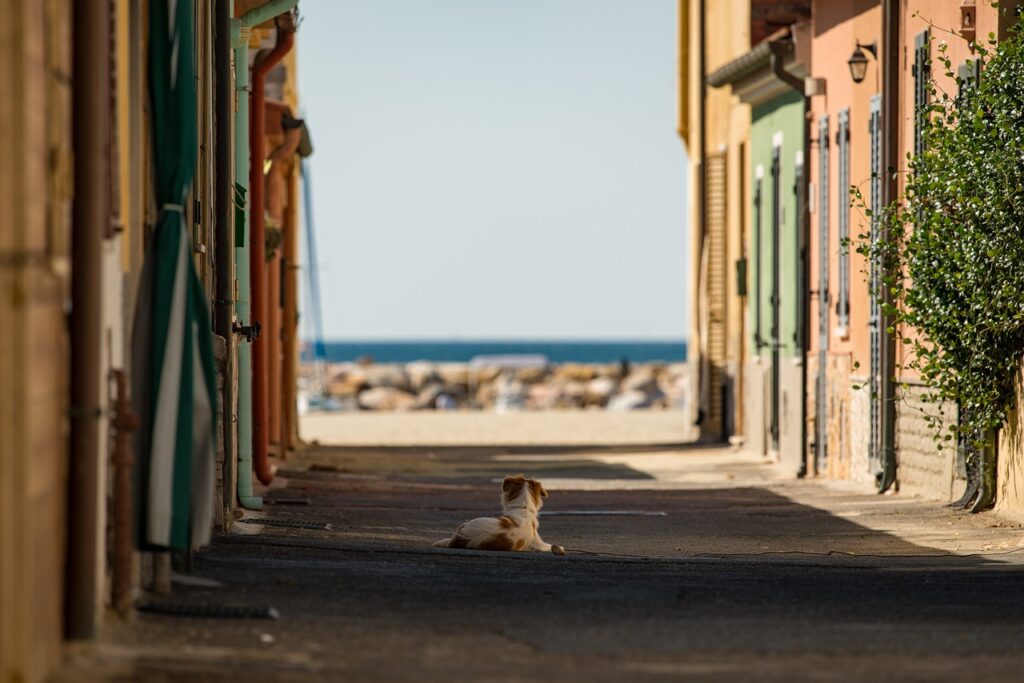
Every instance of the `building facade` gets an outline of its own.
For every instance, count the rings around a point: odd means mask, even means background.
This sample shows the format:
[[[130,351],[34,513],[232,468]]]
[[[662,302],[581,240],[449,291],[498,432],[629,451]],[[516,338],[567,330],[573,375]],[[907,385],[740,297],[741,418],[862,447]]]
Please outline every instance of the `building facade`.
[[[858,239],[870,231],[862,203],[881,202],[880,185],[871,181],[879,169],[880,123],[882,79],[878,59],[869,63],[862,82],[853,82],[847,61],[858,43],[871,46],[880,55],[882,20],[880,1],[866,1],[855,3],[814,2],[812,14],[811,75],[821,93],[811,97],[812,152],[809,156],[809,175],[813,188],[809,198],[811,204],[810,283],[817,291],[811,310],[808,395],[812,406],[811,443],[816,472],[832,477],[870,483],[874,476],[871,452],[878,453],[879,425],[878,392],[869,376],[878,358],[878,312],[868,287],[866,260],[855,251]],[[853,186],[861,190],[863,201],[855,201],[850,191]]]
[[[695,386],[694,418],[701,440],[741,442],[748,438],[750,380],[747,373],[754,350],[751,344],[749,305],[751,244],[749,226],[751,171],[749,139],[751,122],[750,105],[740,100],[731,90],[708,85],[708,76],[743,55],[773,31],[808,15],[807,2],[775,0],[732,0],[725,2],[681,0],[679,6],[680,28],[679,132],[688,156],[690,189],[691,323],[689,354]]]
[[[0,401],[0,604],[0,681],[44,681],[61,660],[64,641],[94,638],[110,619],[128,618],[140,590],[165,590],[169,585],[167,554],[136,551],[137,467],[150,453],[132,444],[141,420],[130,386],[139,355],[140,286],[157,224],[168,209],[155,201],[156,141],[167,133],[155,118],[152,8],[160,1],[120,0],[104,3],[14,1],[4,8],[6,21],[0,31],[0,85],[7,95],[0,106],[0,218],[0,327],[0,375],[7,388]],[[246,355],[252,344],[275,342],[259,380],[267,391],[269,454],[282,457],[297,444],[294,392],[297,357],[297,248],[298,144],[308,133],[299,119],[294,51],[267,73],[259,134],[263,153],[251,158],[248,130],[249,84],[261,60],[283,42],[292,44],[297,26],[296,0],[217,2],[190,1],[169,6],[189,21],[175,27],[189,51],[195,75],[188,96],[195,125],[193,178],[185,202],[170,209],[181,214],[189,251],[214,334],[197,342],[212,346],[217,368],[216,486],[209,517],[218,528],[230,526],[241,488],[252,489],[253,465],[236,458],[253,450],[253,433],[241,429],[240,408],[251,403],[252,368]],[[239,184],[255,166],[265,199],[258,213],[270,215],[282,244],[260,268],[269,272],[259,292],[267,307],[242,317],[237,307],[254,296],[248,277],[252,208]],[[254,333],[257,325],[272,332],[261,338]]]
[[[747,52],[708,75],[708,85],[729,91],[751,119],[746,147],[747,169],[745,201],[740,215],[747,217],[744,233],[747,254],[742,269],[747,289],[744,310],[747,321],[749,357],[745,367],[744,430],[748,450],[780,461],[799,474],[803,432],[803,330],[804,282],[803,231],[805,207],[801,199],[804,182],[804,97],[801,89],[807,65],[802,53],[807,45],[806,22],[769,35]]]
[[[923,385],[904,366],[880,300],[873,294],[880,275],[856,248],[876,238],[883,226],[871,218],[902,191],[905,160],[919,151],[915,112],[923,105],[938,40],[944,41],[955,72],[965,80],[984,78],[974,64],[970,40],[1003,39],[1017,19],[1020,3],[848,1],[807,3],[683,3],[681,131],[690,157],[694,204],[691,215],[694,373],[699,379],[701,434],[706,439],[740,435],[750,451],[776,458],[796,475],[813,474],[945,500],[958,499],[972,484],[962,449],[937,449],[923,411]],[[1012,512],[1024,505],[1019,410],[996,439],[996,507]],[[948,425],[956,421],[957,406],[937,407]],[[958,86],[940,74],[936,81],[947,91]],[[935,36],[936,26],[953,29]],[[714,56],[701,45],[716,45]]]

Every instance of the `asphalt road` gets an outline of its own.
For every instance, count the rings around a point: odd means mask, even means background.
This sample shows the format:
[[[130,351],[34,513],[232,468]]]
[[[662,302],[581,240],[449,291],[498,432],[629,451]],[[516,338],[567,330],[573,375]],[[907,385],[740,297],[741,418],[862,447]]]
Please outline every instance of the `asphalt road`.
[[[958,516],[934,504],[833,491],[812,483],[786,484],[766,465],[704,453],[663,449],[635,456],[623,451],[595,455],[553,450],[517,455],[479,448],[422,453],[411,451],[316,451],[283,473],[282,484],[266,493],[268,505],[195,557],[192,574],[217,586],[175,585],[173,600],[179,606],[276,608],[278,619],[200,618],[141,613],[131,627],[112,627],[105,643],[80,657],[62,680],[452,682],[456,681],[891,680],[1019,680],[1024,674],[1024,568],[1013,544],[1022,531],[996,519]],[[498,486],[493,480],[512,469],[557,482],[540,523],[544,538],[569,548],[568,556],[434,549],[429,544],[469,517],[496,512]],[[955,554],[952,543],[1007,550]],[[673,488],[650,462],[678,473]],[[260,520],[325,528],[265,525]]]

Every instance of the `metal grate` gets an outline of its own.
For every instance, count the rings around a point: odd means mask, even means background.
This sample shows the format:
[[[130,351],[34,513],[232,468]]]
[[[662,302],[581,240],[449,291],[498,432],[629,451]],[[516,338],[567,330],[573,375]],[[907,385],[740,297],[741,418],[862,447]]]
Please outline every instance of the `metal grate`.
[[[145,600],[136,605],[138,611],[162,614],[173,616],[211,618],[279,619],[280,615],[277,609],[271,606],[258,606],[226,605],[164,600]]]
[[[258,525],[285,528],[316,530],[329,530],[333,527],[330,523],[320,522],[314,522],[295,520],[290,520],[267,518],[247,518],[239,521],[243,523]]]

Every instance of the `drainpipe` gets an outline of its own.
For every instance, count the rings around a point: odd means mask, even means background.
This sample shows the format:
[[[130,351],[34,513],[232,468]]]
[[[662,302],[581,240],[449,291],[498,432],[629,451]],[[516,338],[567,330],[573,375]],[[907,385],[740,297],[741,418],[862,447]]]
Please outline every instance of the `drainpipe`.
[[[900,28],[899,0],[883,0],[882,75],[882,158],[885,170],[882,204],[885,208],[897,199],[898,183],[894,171],[899,165],[899,128]],[[894,303],[890,288],[883,286],[881,319],[882,341],[880,352],[880,389],[882,405],[881,424],[881,470],[876,475],[877,491],[882,494],[896,481],[895,432],[895,353],[896,349],[893,317],[888,311]],[[880,238],[883,243],[888,240],[887,222],[882,221]]]
[[[294,33],[279,31],[275,47],[268,55],[254,65],[252,77],[252,96],[250,116],[250,151],[251,241],[250,257],[251,305],[259,316],[267,311],[264,218],[264,161],[265,77],[293,46]],[[253,348],[253,388],[252,399],[254,415],[253,442],[253,456],[255,469],[258,479],[264,484],[269,484],[273,479],[275,472],[269,462],[268,445],[268,344],[265,339],[256,341]]]
[[[248,244],[249,238],[247,202],[248,166],[249,81],[248,48],[249,29],[243,27],[240,20],[233,19],[231,25],[235,67],[235,194],[236,238],[241,237],[235,243],[235,310],[238,320],[232,331],[247,340],[239,344],[237,353],[238,373],[238,409],[237,446],[238,450],[237,489],[239,504],[248,509],[262,509],[262,499],[252,493],[252,462],[251,345],[259,331],[258,325],[251,325],[249,297],[249,259]]]
[[[116,388],[115,407],[112,423],[114,438],[113,464],[114,470],[113,519],[113,547],[111,600],[114,608],[122,619],[127,619],[132,611],[133,528],[134,524],[133,493],[132,489],[134,457],[132,449],[133,434],[139,426],[138,419],[132,410],[132,402],[129,397],[127,376],[123,370],[113,370],[112,375]]]
[[[284,221],[284,232],[282,282],[284,305],[282,328],[283,361],[281,446],[283,455],[296,447],[296,391],[298,347],[297,342],[298,322],[297,307],[298,285],[298,205],[299,159],[296,154],[287,182],[287,204]]]
[[[99,428],[103,416],[99,397],[105,384],[101,378],[101,328],[102,240],[110,226],[110,23],[110,3],[75,3],[73,7],[73,117],[74,181],[70,334],[71,338],[70,432],[67,557],[65,577],[65,635],[71,639],[92,638],[96,632],[98,567],[101,537],[98,533],[100,496]]]
[[[707,200],[705,191],[706,183],[706,149],[707,139],[706,112],[707,108],[706,59],[706,0],[699,0],[698,9],[699,42],[698,63],[700,90],[700,110],[698,116],[698,166],[699,172],[694,180],[699,204],[699,214],[697,222],[699,233],[697,265],[697,276],[694,281],[698,293],[696,301],[698,309],[692,313],[697,316],[698,342],[697,348],[698,362],[696,375],[697,379],[697,412],[694,424],[698,427],[701,440],[706,438],[704,422],[710,409],[711,396],[709,359],[706,350],[707,325],[702,325],[701,304],[706,308],[709,303],[703,300],[702,284],[706,276],[705,252],[707,228],[706,224]]]
[[[808,194],[808,164],[810,157],[809,143],[811,132],[811,99],[805,94],[804,80],[786,71],[784,65],[785,53],[794,48],[792,41],[773,41],[768,44],[771,51],[770,64],[773,74],[787,85],[802,95],[804,104],[802,149],[803,169],[801,186],[797,188],[802,209],[798,218],[798,232],[800,264],[800,275],[802,283],[798,314],[799,351],[801,360],[800,423],[800,464],[796,475],[801,478],[807,475],[808,440],[807,429],[807,356],[809,348],[810,279],[808,249],[810,242],[810,220]]]
[[[234,418],[235,395],[233,362],[235,353],[234,316],[234,227],[232,201],[232,153],[231,118],[234,108],[231,67],[231,9],[227,2],[216,2],[214,10],[215,130],[215,255],[215,292],[214,323],[215,333],[225,339],[226,345],[223,391],[224,418],[221,425],[225,456],[222,475],[223,487],[224,529],[230,524],[234,497],[229,494],[234,489],[232,473],[235,423]]]
[[[231,43],[234,50],[235,74],[235,176],[236,236],[241,235],[242,239],[235,244],[237,288],[235,297],[238,322],[233,326],[234,332],[244,337],[248,343],[238,345],[238,467],[237,488],[239,501],[242,506],[251,509],[262,509],[262,499],[252,493],[253,430],[252,409],[252,345],[259,333],[259,324],[251,322],[250,295],[249,213],[245,206],[253,203],[247,199],[249,158],[249,87],[248,46],[251,28],[293,8],[298,0],[274,0],[264,5],[246,12],[240,19],[231,19]],[[230,13],[234,13],[233,1]]]

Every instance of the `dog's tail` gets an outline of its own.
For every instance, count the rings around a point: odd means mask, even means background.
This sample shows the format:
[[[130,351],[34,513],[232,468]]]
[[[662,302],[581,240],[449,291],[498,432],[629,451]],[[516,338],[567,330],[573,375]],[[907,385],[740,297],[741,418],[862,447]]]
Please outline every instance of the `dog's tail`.
[[[451,539],[447,538],[433,542],[432,547],[449,547],[450,540]]]

